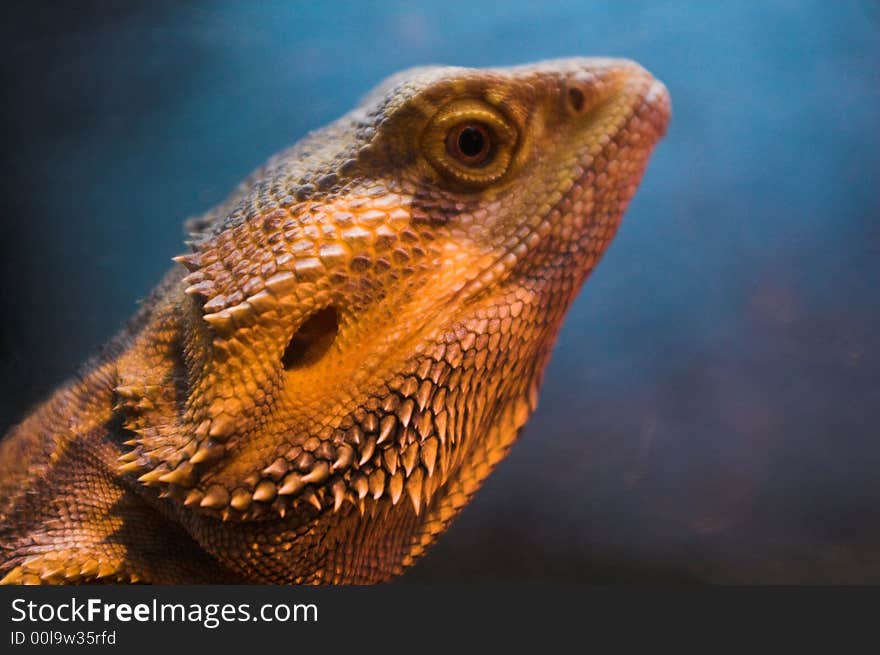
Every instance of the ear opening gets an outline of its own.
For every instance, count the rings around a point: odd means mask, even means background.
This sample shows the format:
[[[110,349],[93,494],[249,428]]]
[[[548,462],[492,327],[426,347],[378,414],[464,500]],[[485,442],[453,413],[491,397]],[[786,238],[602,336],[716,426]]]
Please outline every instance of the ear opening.
[[[339,329],[339,316],[335,307],[330,306],[317,311],[304,321],[292,337],[282,356],[282,364],[287,371],[303,368],[318,361],[327,351],[335,340]]]

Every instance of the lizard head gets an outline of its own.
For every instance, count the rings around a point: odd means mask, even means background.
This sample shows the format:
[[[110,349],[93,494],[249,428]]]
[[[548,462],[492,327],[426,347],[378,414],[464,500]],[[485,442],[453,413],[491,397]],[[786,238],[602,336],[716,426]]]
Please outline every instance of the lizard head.
[[[455,496],[459,507],[503,455],[535,406],[538,385],[558,328],[577,291],[610,242],[656,142],[663,136],[670,112],[667,90],[638,65],[624,60],[572,59],[504,69],[420,68],[398,74],[375,89],[358,108],[270,160],[224,203],[199,221],[192,253],[178,258],[189,274],[169,292],[158,334],[143,338],[153,353],[161,341],[175,365],[166,369],[141,351],[120,364],[120,387],[134,439],[122,465],[196,512],[239,521],[275,517],[297,509],[320,512],[409,497],[414,514],[452,505],[431,504],[432,498]]]

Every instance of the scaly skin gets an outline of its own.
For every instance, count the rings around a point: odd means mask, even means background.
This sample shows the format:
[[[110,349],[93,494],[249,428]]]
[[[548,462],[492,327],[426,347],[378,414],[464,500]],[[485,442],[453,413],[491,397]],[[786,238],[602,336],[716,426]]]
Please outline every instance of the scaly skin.
[[[145,582],[373,583],[400,573],[436,539],[506,453],[536,405],[538,387],[562,319],[585,279],[607,247],[670,115],[667,90],[638,65],[623,60],[571,59],[505,69],[422,68],[391,77],[350,113],[273,158],[222,204],[191,224],[195,241],[128,326],[83,373],[16,426],[0,445],[0,574],[6,583]]]

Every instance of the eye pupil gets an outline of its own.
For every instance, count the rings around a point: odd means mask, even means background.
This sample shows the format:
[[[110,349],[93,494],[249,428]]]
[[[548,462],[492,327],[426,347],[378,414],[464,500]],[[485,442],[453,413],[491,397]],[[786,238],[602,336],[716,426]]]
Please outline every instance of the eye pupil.
[[[472,167],[485,164],[490,157],[492,146],[492,137],[488,128],[480,123],[471,122],[458,125],[448,133],[446,143],[448,152],[462,163]]]
[[[473,158],[479,155],[482,151],[485,145],[485,141],[483,133],[475,127],[469,126],[461,130],[458,137],[458,145],[459,149],[465,156]]]

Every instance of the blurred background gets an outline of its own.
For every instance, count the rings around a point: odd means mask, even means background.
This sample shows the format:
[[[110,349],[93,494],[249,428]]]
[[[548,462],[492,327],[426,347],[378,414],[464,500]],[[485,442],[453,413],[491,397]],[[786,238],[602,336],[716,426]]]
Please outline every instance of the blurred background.
[[[668,84],[675,108],[671,130],[657,150],[615,243],[585,287],[566,322],[545,379],[539,409],[511,453],[437,546],[404,577],[402,582],[487,581],[622,582],[880,582],[880,4],[871,1],[663,2],[287,2],[151,2],[6,3],[1,29],[3,79],[2,215],[0,219],[0,431],[10,427],[113,335],[183,248],[182,221],[217,202],[266,157],[343,113],[384,76],[414,64],[506,65],[559,56],[606,55],[635,58]]]

